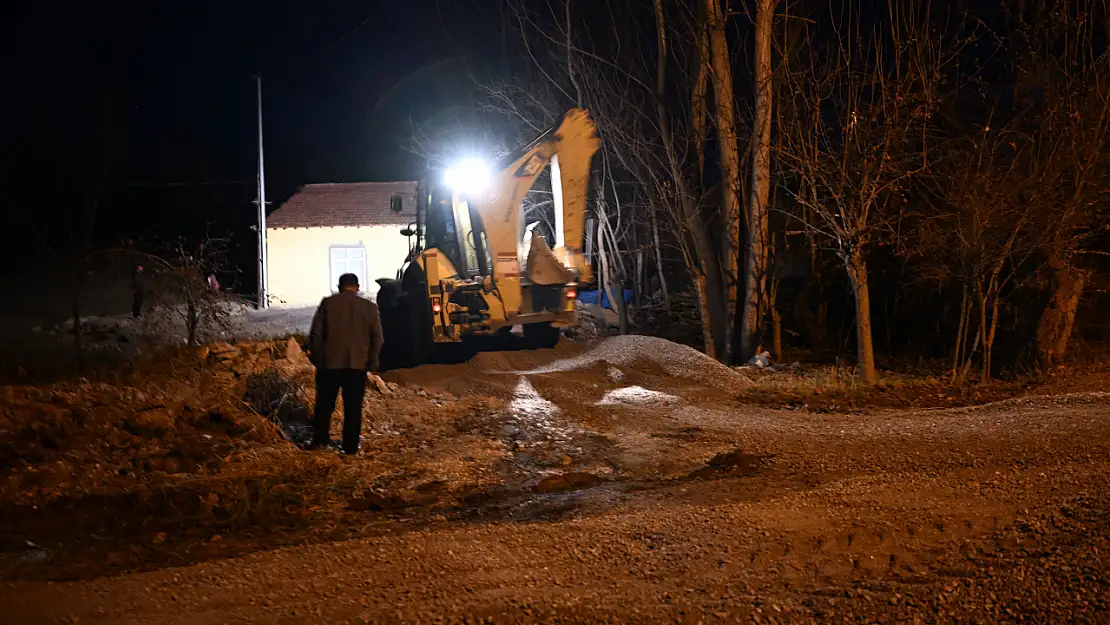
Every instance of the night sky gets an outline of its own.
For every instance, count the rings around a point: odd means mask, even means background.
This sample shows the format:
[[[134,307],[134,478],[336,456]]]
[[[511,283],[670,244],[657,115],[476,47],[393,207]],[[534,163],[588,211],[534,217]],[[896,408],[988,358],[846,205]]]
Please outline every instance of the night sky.
[[[98,237],[112,237],[120,233],[185,234],[203,230],[208,221],[241,234],[254,220],[256,132],[254,73],[262,75],[267,193],[275,205],[303,184],[312,182],[403,179],[421,176],[424,161],[403,148],[413,121],[429,120],[466,101],[475,75],[497,69],[501,16],[495,1],[458,3],[442,0],[385,0],[379,1],[313,0],[146,2],[119,0],[107,3],[71,2],[26,4],[4,9],[3,28],[6,94],[1,105],[6,119],[2,196],[7,252],[31,250],[71,214],[64,208],[103,197],[97,220]]]

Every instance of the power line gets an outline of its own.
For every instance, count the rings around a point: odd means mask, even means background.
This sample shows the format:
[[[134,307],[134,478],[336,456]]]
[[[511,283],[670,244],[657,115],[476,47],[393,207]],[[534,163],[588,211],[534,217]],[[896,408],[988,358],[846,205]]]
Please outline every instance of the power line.
[[[390,2],[386,1],[379,5],[376,10],[360,23],[323,50],[322,54],[326,54],[338,46],[363,28],[379,15]]]
[[[168,187],[207,186],[226,185],[255,184],[257,180],[230,180],[226,181],[206,181],[184,182],[157,182],[147,183],[141,182],[112,185],[115,188],[128,188],[151,187],[159,188]]]

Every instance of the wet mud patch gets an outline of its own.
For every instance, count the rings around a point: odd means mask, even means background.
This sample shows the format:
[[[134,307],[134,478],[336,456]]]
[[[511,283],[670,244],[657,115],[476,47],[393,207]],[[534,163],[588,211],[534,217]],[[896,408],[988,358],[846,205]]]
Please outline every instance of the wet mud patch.
[[[534,489],[538,493],[546,493],[563,492],[586,489],[592,487],[602,481],[603,479],[592,473],[586,472],[570,472],[564,474],[548,476],[540,480]]]
[[[522,376],[518,381],[513,391],[513,395],[508,407],[510,422],[516,425],[519,432],[526,438],[534,440],[548,440],[556,443],[569,441],[580,429],[569,422],[561,418],[562,411],[559,406],[544,397],[536,390],[528,379]]]
[[[600,513],[617,505],[636,489],[636,483],[605,479],[587,472],[572,472],[562,475],[549,476],[537,482],[474,488],[459,494],[456,505],[439,511],[445,520],[474,523],[505,522],[524,523],[553,521],[576,515],[590,515]]]
[[[704,432],[703,428],[695,426],[684,427],[674,432],[654,433],[648,435],[652,438],[663,439],[672,439],[684,442],[695,442],[700,440],[704,437]]]
[[[364,493],[349,500],[348,509],[388,520],[403,521],[409,529],[422,522],[459,522],[470,523],[546,521],[565,517],[571,514],[591,514],[615,506],[621,493],[634,490],[634,485],[605,479],[589,472],[573,471],[536,480],[534,476],[518,481],[489,484],[475,484],[455,489],[421,493],[417,491]]]
[[[592,430],[574,413],[570,413],[538,391],[529,378],[521,376],[518,380],[512,399],[500,414],[492,416],[488,424],[478,427],[489,435],[500,438],[512,453],[512,457],[501,467],[517,478],[536,475],[546,469],[575,467],[582,471],[590,467],[613,471],[612,459],[614,455],[613,444],[607,437]]]
[[[349,500],[348,505],[350,509],[357,511],[395,511],[428,506],[437,500],[436,493],[415,493],[415,496],[407,497],[395,493],[382,495],[375,493],[367,493]]]

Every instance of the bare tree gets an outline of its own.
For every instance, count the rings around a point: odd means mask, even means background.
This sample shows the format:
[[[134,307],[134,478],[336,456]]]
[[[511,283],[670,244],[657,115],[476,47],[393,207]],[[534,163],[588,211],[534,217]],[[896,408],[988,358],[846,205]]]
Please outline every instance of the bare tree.
[[[148,249],[118,249],[112,251],[143,259],[152,265],[151,314],[144,315],[144,322],[152,332],[168,332],[179,323],[185,328],[187,344],[196,345],[233,331],[232,317],[233,307],[238,303],[235,298],[209,284],[208,277],[227,267],[230,239],[224,236],[205,235],[198,242],[182,237],[166,243],[152,243]]]
[[[1010,18],[1016,23],[1012,37],[1022,44],[1016,64],[1025,80],[1017,83],[1015,92],[1029,110],[1027,116],[1034,120],[1031,140],[1039,146],[1038,162],[1026,174],[1037,182],[1031,202],[1038,218],[1037,231],[1042,234],[1043,255],[1049,277],[1049,301],[1040,318],[1036,334],[1037,358],[1041,367],[1052,367],[1064,358],[1082,294],[1092,274],[1092,265],[1083,258],[1107,252],[1094,244],[1110,225],[1110,54],[1105,39],[1110,33],[1110,8],[1104,0],[1059,0],[1015,8]],[[1096,27],[1099,23],[1106,29],[1100,33]]]
[[[698,295],[699,308],[706,354],[723,360],[727,358],[729,328],[727,274],[715,248],[706,217],[691,187],[696,186],[689,179],[674,131],[673,115],[667,106],[667,70],[671,54],[666,17],[661,0],[655,0],[656,48],[654,103],[655,123],[664,158],[662,163],[654,162],[659,151],[650,150],[650,139],[643,141],[631,152],[618,149],[619,155],[634,155],[642,159],[639,163],[626,163],[627,168],[641,173],[646,192],[655,196],[658,203],[669,206],[672,224],[681,227],[683,256],[693,276]],[[688,130],[699,164],[699,184],[704,161],[706,65],[711,63],[704,25],[697,16],[693,23],[696,62],[698,67],[691,95],[692,123]],[[660,165],[670,175],[662,180],[652,174]],[[614,130],[621,122],[609,124]],[[731,74],[727,82],[731,89]],[[619,102],[612,111],[619,110]],[[686,243],[687,235],[691,243]]]
[[[864,30],[857,12],[845,22],[834,22],[834,35],[827,45],[812,39],[784,76],[781,123],[776,152],[783,175],[783,190],[802,211],[797,216],[837,254],[848,275],[855,304],[857,355],[860,378],[869,384],[876,380],[872,334],[868,247],[877,234],[889,228],[891,216],[898,213],[911,180],[927,170],[932,137],[930,133],[944,71],[958,51],[959,45],[934,28],[912,6],[893,3],[880,25]]]
[[[666,312],[670,313],[672,307],[670,294],[663,260],[661,240],[659,234],[659,216],[654,207],[649,206],[645,212],[649,215],[651,231],[651,245],[657,270],[660,289],[663,298],[664,308]]]
[[[993,350],[998,331],[1001,305],[1007,296],[1022,292],[1018,287],[1046,273],[1051,276],[1049,302],[1041,314],[1036,340],[1040,364],[1051,367],[1063,356],[1090,269],[1079,262],[1100,230],[1104,228],[1110,153],[1110,121],[1106,57],[1093,53],[1089,34],[1076,27],[1073,12],[1094,16],[1097,4],[1062,2],[1027,7],[1009,14],[1008,55],[1003,73],[1006,83],[995,85],[995,91],[1011,91],[1003,103],[990,103],[976,124],[951,127],[946,162],[932,179],[940,183],[941,209],[919,224],[917,247],[942,279],[955,280],[961,294],[952,362],[953,381],[964,382],[978,353],[981,383],[989,382],[995,370]],[[953,105],[961,109],[953,117],[965,118],[968,110],[977,109],[972,98],[957,98]]]
[[[925,254],[952,265],[951,272],[961,289],[957,334],[953,351],[952,378],[955,383],[963,382],[971,368],[975,353],[982,351],[981,381],[990,379],[992,349],[997,332],[1002,292],[1017,275],[1021,255],[1030,253],[1033,206],[1029,201],[1036,182],[1024,176],[1038,146],[1011,128],[993,128],[986,125],[978,137],[954,140],[948,147],[951,154],[943,168],[945,210],[922,222],[916,246]],[[929,236],[931,228],[937,236]]]

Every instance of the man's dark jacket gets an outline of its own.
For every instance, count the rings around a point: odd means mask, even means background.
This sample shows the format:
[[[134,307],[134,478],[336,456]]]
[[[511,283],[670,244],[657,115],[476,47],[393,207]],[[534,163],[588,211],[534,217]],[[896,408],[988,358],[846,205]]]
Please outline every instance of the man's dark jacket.
[[[311,359],[318,369],[359,369],[368,371],[377,369],[383,339],[379,313],[376,304],[347,289],[322,300],[313,318],[307,345]]]

